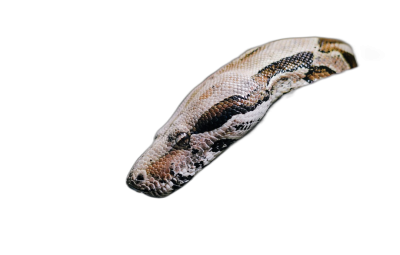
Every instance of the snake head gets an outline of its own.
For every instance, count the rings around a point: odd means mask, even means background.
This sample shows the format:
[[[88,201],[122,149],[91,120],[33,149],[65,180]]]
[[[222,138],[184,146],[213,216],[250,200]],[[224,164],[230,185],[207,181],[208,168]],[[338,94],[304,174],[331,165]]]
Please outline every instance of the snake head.
[[[255,108],[268,100],[268,93],[262,91],[253,96],[253,90],[259,86],[254,80],[246,76],[240,77],[235,74],[220,74],[214,80],[211,76],[190,93],[167,123],[158,131],[152,144],[139,158],[131,169],[127,179],[127,185],[135,190],[154,197],[164,197],[181,188],[192,179],[195,175],[223,152],[232,144],[250,130],[260,119],[265,107]],[[241,94],[232,96],[224,91],[235,82],[241,85]]]
[[[164,197],[181,188],[193,178],[197,172],[198,172],[225,150],[234,141],[229,139],[221,139],[224,137],[216,133],[212,134],[197,134],[187,128],[177,127],[174,125],[169,129],[161,133],[157,134],[152,145],[142,154],[133,166],[127,178],[127,185],[131,188],[137,191],[153,197]],[[219,133],[224,133],[221,129]]]

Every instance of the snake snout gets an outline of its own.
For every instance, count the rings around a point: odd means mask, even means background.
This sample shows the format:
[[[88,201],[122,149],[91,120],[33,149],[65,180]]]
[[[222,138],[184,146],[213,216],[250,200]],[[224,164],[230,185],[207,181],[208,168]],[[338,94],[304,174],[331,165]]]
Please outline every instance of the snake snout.
[[[170,196],[173,191],[172,187],[173,183],[167,179],[162,179],[156,176],[149,174],[144,170],[135,170],[131,172],[126,180],[126,186],[137,193],[142,194],[148,197],[155,198],[164,198]]]
[[[126,182],[129,188],[153,197],[165,197],[180,188],[188,182],[195,173],[195,169],[192,160],[192,151],[183,149],[188,140],[187,134],[180,134],[180,145],[173,148],[170,145],[171,142],[165,141],[158,139],[153,144],[135,163],[131,169]]]

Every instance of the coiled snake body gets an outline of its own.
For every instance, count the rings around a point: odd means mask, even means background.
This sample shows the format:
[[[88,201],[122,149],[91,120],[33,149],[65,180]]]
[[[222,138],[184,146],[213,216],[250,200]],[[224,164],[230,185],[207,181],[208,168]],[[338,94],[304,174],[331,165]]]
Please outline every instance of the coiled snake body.
[[[352,49],[349,45],[340,40],[323,38],[292,38],[271,42],[248,50],[238,57],[215,72],[190,92],[167,123],[157,133],[153,143],[139,158],[131,169],[127,179],[128,186],[137,191],[156,197],[165,197],[180,188],[192,179],[192,177],[216,158],[232,144],[244,136],[259,123],[271,105],[284,94],[292,90],[314,82],[322,78],[348,70],[357,66]]]

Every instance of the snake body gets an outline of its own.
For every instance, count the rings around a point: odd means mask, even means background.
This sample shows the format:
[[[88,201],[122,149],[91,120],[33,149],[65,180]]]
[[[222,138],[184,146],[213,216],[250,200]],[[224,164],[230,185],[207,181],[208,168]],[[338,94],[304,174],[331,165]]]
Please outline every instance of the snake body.
[[[320,38],[295,38],[278,40],[248,50],[235,59],[218,70],[191,91],[165,125],[157,132],[153,143],[139,158],[130,170],[127,180],[128,187],[153,197],[164,197],[179,189],[192,179],[195,175],[228,148],[232,144],[244,136],[260,122],[270,106],[284,94],[292,90],[309,84],[326,77],[339,73],[357,66],[353,52],[350,46],[344,42],[336,39]]]

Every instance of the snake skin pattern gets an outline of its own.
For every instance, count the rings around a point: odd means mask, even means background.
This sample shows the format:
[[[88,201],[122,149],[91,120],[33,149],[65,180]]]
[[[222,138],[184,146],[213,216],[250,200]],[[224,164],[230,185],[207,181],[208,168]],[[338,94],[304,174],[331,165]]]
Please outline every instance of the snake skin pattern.
[[[195,175],[223,152],[232,144],[244,136],[260,122],[270,106],[284,94],[323,78],[339,73],[357,66],[353,51],[349,45],[340,40],[323,38],[291,38],[271,42],[248,50],[241,55],[212,74],[190,92],[167,123],[157,132],[153,143],[139,158],[131,169],[127,179],[128,187],[153,197],[164,197],[179,189],[191,180]]]

